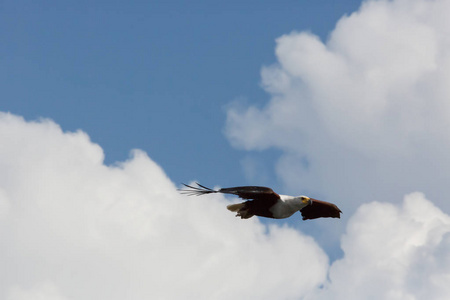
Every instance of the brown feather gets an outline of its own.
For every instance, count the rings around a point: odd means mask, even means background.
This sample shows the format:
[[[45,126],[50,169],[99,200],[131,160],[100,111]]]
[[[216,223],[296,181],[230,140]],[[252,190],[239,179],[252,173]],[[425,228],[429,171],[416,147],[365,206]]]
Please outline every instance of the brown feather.
[[[328,202],[310,198],[312,199],[312,204],[305,207],[300,211],[304,220],[310,219],[323,218],[340,218],[340,216],[341,210],[334,204]]]
[[[241,187],[222,188],[217,192],[236,195],[243,199],[248,199],[262,201],[266,201],[273,202],[279,199],[281,197],[270,188],[258,186],[239,186]]]

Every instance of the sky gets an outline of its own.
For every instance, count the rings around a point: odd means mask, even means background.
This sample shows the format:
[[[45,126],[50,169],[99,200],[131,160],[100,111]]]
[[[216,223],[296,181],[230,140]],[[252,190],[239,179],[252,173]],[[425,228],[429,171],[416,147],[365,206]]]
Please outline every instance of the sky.
[[[450,291],[450,205],[448,200],[450,175],[450,100],[450,27],[447,20],[450,0],[338,1],[299,1],[194,2],[160,1],[144,2],[83,1],[63,2],[4,1],[0,3],[0,256],[0,298],[10,300],[145,299],[446,299]],[[299,213],[286,220],[259,219],[240,220],[224,208],[236,198],[217,195],[189,198],[177,192],[180,183],[197,181],[211,187],[266,185],[283,194],[304,195],[336,203],[343,212],[342,218],[302,221]]]

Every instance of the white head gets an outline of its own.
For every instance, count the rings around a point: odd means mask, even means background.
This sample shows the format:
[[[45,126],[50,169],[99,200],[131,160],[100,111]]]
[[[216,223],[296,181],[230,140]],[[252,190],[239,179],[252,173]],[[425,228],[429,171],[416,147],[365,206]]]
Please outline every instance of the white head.
[[[297,197],[296,198],[298,202],[299,200],[299,203],[300,209],[309,205],[312,205],[312,199],[309,197],[302,195]]]
[[[301,195],[303,196],[300,196],[302,202],[309,205],[312,205],[312,199],[309,197],[305,196]]]

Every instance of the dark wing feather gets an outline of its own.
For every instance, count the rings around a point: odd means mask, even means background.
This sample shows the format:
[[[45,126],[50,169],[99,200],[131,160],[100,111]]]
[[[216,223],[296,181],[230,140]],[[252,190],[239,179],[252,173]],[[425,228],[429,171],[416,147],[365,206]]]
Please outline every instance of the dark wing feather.
[[[317,200],[311,198],[312,202],[312,204],[305,207],[300,211],[304,220],[310,219],[323,218],[340,218],[340,216],[341,210],[334,204],[324,201]]]
[[[198,195],[196,196],[212,193],[220,193],[231,194],[236,195],[243,199],[258,200],[264,201],[268,201],[272,202],[277,200],[281,197],[271,189],[267,187],[251,186],[232,187],[228,188],[222,188],[218,190],[213,190],[197,183],[197,187],[184,184],[183,185],[189,189],[180,189],[179,192],[189,195]]]
[[[223,188],[219,190],[219,192],[229,194],[233,194],[238,196],[243,199],[258,200],[267,200],[272,201],[277,200],[281,197],[270,188],[266,187],[254,186],[241,186],[239,187]]]
[[[219,191],[213,190],[197,183],[196,182],[197,186],[192,186],[182,183],[187,189],[178,189],[179,192],[183,194],[185,194],[189,196],[195,195],[196,196],[204,195],[205,194],[216,193]]]

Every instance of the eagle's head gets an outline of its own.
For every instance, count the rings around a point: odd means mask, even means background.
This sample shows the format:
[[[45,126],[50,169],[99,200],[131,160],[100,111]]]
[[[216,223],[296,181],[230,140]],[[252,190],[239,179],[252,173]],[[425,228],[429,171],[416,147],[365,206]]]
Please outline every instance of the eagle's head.
[[[302,203],[308,205],[312,205],[312,199],[310,197],[304,196],[300,196],[300,199]]]
[[[306,196],[301,195],[303,196],[298,196],[297,199],[299,200],[299,204],[301,208],[300,209],[309,205],[312,205],[313,202],[311,198]]]

